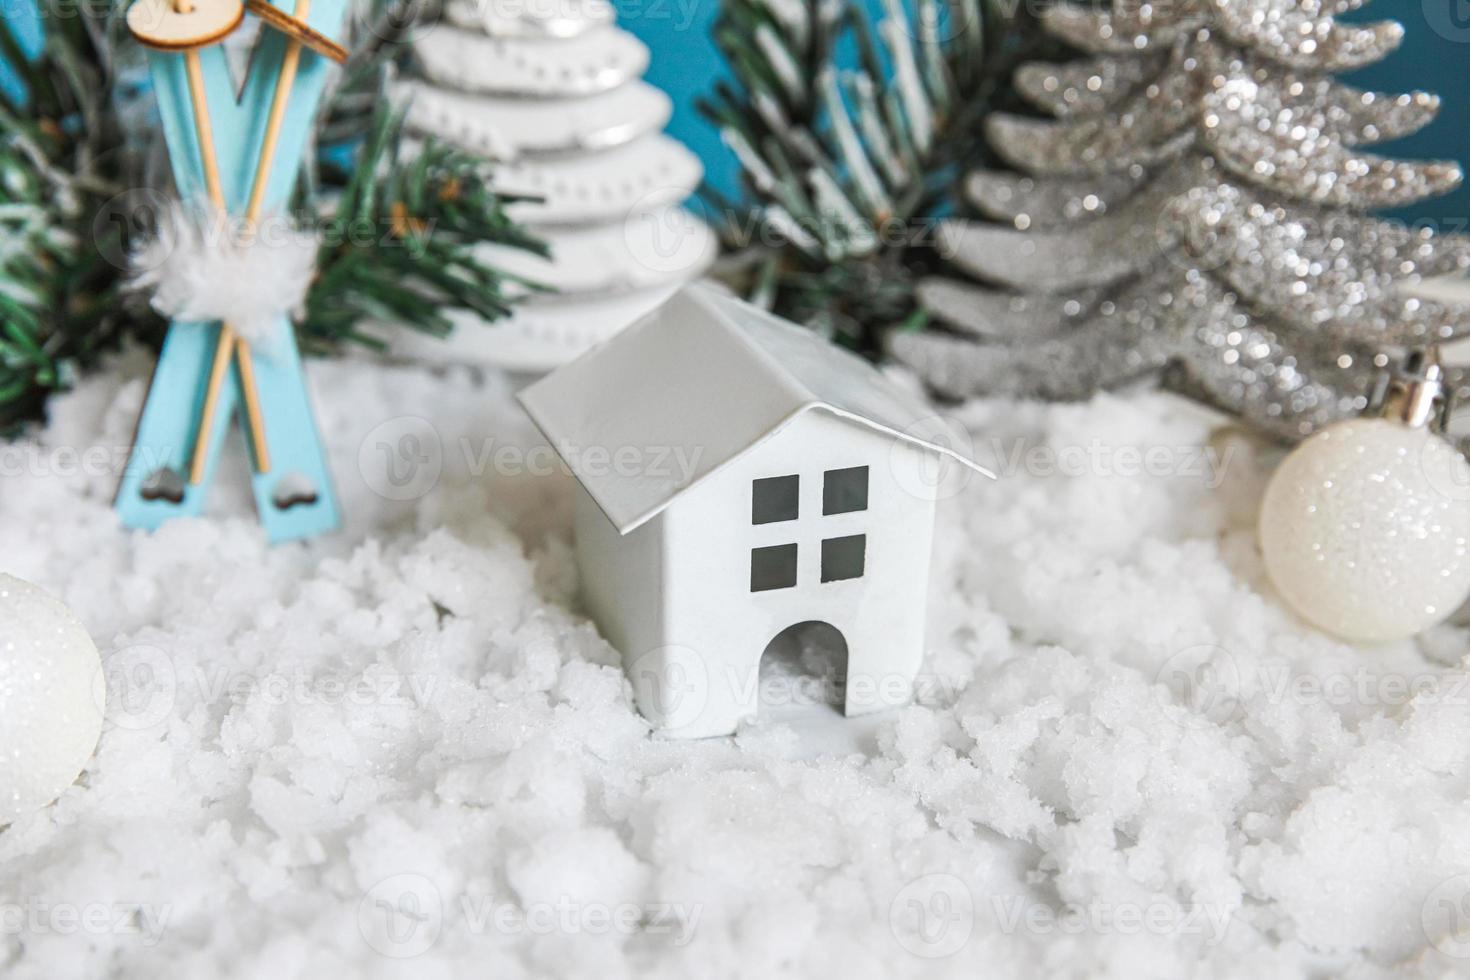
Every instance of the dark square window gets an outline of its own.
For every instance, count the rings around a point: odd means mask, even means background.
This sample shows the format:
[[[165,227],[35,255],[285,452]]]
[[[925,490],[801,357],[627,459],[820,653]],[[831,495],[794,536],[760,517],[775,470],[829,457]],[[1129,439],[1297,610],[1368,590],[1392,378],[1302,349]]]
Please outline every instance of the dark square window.
[[[799,476],[793,475],[753,480],[752,523],[757,525],[797,519],[799,511]]]
[[[823,515],[832,515],[866,510],[868,506],[868,487],[869,467],[863,466],[829,471],[825,473],[823,492]]]
[[[836,538],[826,539],[822,542],[821,582],[828,582],[852,579],[862,577],[865,570],[865,535],[853,535]]]
[[[797,580],[797,545],[793,544],[756,548],[751,551],[751,591],[756,592],[794,587]]]

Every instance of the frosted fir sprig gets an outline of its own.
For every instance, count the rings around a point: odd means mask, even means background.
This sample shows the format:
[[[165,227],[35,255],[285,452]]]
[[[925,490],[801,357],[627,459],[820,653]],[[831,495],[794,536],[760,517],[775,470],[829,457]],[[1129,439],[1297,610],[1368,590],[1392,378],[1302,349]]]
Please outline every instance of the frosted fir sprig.
[[[723,6],[713,33],[735,76],[699,104],[742,164],[745,197],[734,204],[708,194],[724,225],[728,265],[749,295],[860,350],[877,351],[882,332],[912,314],[915,275],[933,260],[925,230],[955,202],[957,174],[989,158],[979,130],[982,118],[995,104],[1009,104],[1009,77],[1028,31],[990,0],[885,0],[876,25],[866,7],[851,0],[733,0]],[[849,46],[857,53],[854,68],[838,55]]]

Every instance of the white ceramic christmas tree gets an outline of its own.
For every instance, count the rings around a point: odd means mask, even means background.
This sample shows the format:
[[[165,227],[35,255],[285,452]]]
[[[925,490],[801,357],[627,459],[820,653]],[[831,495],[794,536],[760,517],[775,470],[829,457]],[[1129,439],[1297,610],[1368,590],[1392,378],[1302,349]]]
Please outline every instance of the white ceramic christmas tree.
[[[484,258],[494,266],[552,288],[555,293],[529,295],[511,318],[487,326],[472,314],[461,315],[448,342],[402,335],[395,342],[396,352],[430,359],[490,363],[523,370],[543,370],[562,363],[659,304],[678,285],[698,275],[715,256],[716,240],[705,224],[680,206],[703,177],[698,157],[662,132],[673,108],[667,95],[640,79],[650,60],[647,46],[615,25],[613,8],[603,0],[565,0],[557,5],[449,0],[442,21],[421,32],[414,45],[417,75],[398,84],[399,95],[409,100],[408,124],[415,133],[440,140],[493,161],[492,183],[501,192],[539,197],[513,206],[513,214],[551,247],[550,260],[500,246],[486,246]]]

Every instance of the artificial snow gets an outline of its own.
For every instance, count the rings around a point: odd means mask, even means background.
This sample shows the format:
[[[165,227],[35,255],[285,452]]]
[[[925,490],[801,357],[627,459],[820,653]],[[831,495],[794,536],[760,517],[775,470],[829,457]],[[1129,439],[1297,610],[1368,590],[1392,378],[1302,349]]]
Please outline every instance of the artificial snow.
[[[0,831],[0,975],[7,977],[445,977],[984,976],[1248,977],[1438,975],[1470,968],[1470,690],[1464,629],[1445,626],[1415,642],[1357,650],[1313,631],[1282,608],[1265,579],[1253,538],[1254,511],[1276,452],[1173,397],[1145,392],[1065,406],[976,403],[953,411],[1001,480],[968,479],[941,506],[921,703],[867,721],[805,724],[788,704],[726,740],[658,740],[635,711],[617,656],[578,610],[569,536],[572,482],[514,405],[505,378],[348,362],[311,364],[310,379],[348,526],[326,540],[269,548],[252,513],[239,437],[213,489],[211,515],[145,533],[123,530],[109,507],[150,369],[134,355],[55,403],[52,422],[31,441],[0,446],[0,569],[53,591],[81,616],[104,654],[109,723],[89,769],[56,805]]]

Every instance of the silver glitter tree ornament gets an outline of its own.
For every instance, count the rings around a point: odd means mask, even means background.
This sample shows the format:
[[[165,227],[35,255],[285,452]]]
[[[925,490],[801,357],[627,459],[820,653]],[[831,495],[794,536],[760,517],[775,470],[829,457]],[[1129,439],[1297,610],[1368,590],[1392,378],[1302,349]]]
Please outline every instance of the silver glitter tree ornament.
[[[1067,64],[1025,64],[1016,75],[1017,89],[1051,118],[992,115],[986,132],[995,149],[1017,172],[983,171],[970,174],[965,189],[982,220],[954,219],[940,230],[941,251],[968,279],[937,277],[920,282],[918,300],[941,330],[893,335],[889,349],[940,393],[955,397],[985,394],[1072,400],[1161,370],[1168,385],[1218,405],[1276,436],[1296,440],[1328,422],[1361,412],[1388,348],[1450,339],[1470,325],[1470,307],[1435,302],[1406,292],[1423,279],[1470,268],[1470,237],[1414,229],[1368,216],[1375,209],[1400,206],[1454,189],[1463,177],[1458,164],[1391,160],[1358,149],[1416,131],[1434,118],[1440,103],[1432,94],[1384,95],[1353,89],[1330,76],[1389,55],[1403,35],[1398,23],[1338,24],[1333,15],[1362,5],[1360,0],[1115,0],[1111,10],[1060,3],[1042,16],[1045,29],[1087,54]]]

